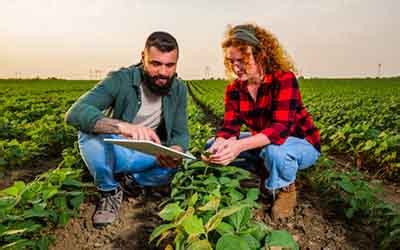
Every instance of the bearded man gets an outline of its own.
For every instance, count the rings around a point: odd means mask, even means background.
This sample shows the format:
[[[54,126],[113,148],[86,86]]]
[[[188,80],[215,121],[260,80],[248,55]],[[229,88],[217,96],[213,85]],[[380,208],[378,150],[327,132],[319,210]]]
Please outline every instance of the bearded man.
[[[167,32],[154,32],[147,38],[140,63],[108,74],[106,78],[100,82],[92,89],[79,98],[68,111],[65,118],[68,124],[72,125],[79,129],[78,133],[80,153],[101,194],[101,198],[93,216],[94,227],[102,227],[113,223],[118,216],[123,196],[121,184],[115,177],[120,174],[129,176],[139,187],[159,186],[168,184],[181,162],[177,159],[161,155],[156,157],[109,143],[103,142],[104,138],[126,138],[142,140],[149,140],[169,147],[182,152],[187,151],[189,140],[186,109],[187,105],[187,90],[182,81],[178,79],[176,73],[179,50],[176,39]]]

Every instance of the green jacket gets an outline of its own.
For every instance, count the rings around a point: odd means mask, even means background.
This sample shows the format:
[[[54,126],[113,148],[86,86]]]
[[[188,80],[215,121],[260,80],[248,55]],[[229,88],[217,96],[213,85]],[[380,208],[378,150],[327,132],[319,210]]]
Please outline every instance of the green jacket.
[[[137,66],[132,66],[109,73],[105,79],[100,82],[92,89],[79,98],[71,107],[66,114],[65,119],[67,123],[74,126],[80,130],[87,133],[93,132],[95,124],[98,120],[106,117],[122,120],[128,122],[132,122],[140,107],[141,103],[141,99],[139,86],[142,81],[141,69]],[[162,113],[165,124],[166,140],[165,144],[168,146],[175,145],[179,145],[185,152],[188,148],[189,136],[187,122],[187,89],[185,84],[181,81],[175,78],[172,84],[171,89],[168,95],[162,97]]]

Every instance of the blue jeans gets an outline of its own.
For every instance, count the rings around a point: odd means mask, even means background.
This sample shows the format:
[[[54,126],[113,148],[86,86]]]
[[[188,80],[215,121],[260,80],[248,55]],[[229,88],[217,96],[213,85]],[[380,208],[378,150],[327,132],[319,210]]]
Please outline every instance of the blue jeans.
[[[97,188],[102,191],[108,191],[115,190],[120,184],[115,180],[114,175],[119,173],[132,175],[133,177],[140,186],[156,186],[168,184],[171,179],[177,170],[175,169],[160,167],[154,156],[146,154],[113,144],[104,142],[103,138],[124,138],[114,134],[87,134],[80,131],[78,134],[78,140],[81,155],[89,171],[93,177]]]
[[[258,161],[262,160],[267,171],[268,171],[269,175],[264,184],[266,188],[272,191],[288,186],[295,182],[297,171],[308,168],[314,164],[320,155],[319,151],[315,149],[313,145],[306,140],[295,137],[288,137],[284,143],[280,145],[270,144],[262,148],[245,151],[239,154],[238,159],[242,159],[245,161],[233,161],[230,165],[241,167],[250,170],[254,170]],[[251,136],[250,132],[241,132],[239,138],[240,139]],[[214,143],[214,139],[211,139],[207,142],[206,149],[210,147]]]

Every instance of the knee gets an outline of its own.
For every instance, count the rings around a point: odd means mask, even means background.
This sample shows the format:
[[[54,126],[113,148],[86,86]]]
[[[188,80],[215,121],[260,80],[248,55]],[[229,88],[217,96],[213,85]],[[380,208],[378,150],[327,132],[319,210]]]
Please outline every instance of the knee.
[[[266,160],[270,161],[274,161],[279,160],[284,158],[285,156],[284,150],[282,150],[282,148],[277,145],[274,145],[272,144],[267,146],[262,149],[260,156]]]

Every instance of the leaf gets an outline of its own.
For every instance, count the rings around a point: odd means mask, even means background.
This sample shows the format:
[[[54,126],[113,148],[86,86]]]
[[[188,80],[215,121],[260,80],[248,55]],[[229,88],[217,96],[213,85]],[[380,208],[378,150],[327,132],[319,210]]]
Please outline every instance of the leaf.
[[[175,250],[184,250],[183,246],[184,244],[185,236],[183,231],[178,229],[174,232],[176,232],[176,235],[174,240],[175,246]]]
[[[200,234],[205,233],[203,224],[202,220],[195,215],[191,215],[191,216],[185,218],[185,220],[183,220],[182,224],[187,234],[192,235],[196,235]]]
[[[50,187],[46,189],[43,192],[42,196],[44,200],[48,200],[49,199],[55,195],[57,194],[58,190],[56,187]]]
[[[251,249],[247,242],[243,239],[238,236],[234,235],[224,235],[218,240],[216,246],[216,250],[233,250],[231,249],[240,250],[251,250]]]
[[[27,229],[29,228],[24,228],[22,229],[15,229],[6,231],[0,234],[0,237],[8,235],[14,235],[23,233],[29,230]]]
[[[0,192],[2,194],[11,195],[9,196],[17,197],[23,190],[26,186],[24,182],[22,181],[18,181],[14,182],[13,186],[10,187],[2,190]]]
[[[260,192],[258,188],[251,188],[247,191],[246,195],[246,199],[248,200],[255,201],[257,200],[260,193]]]
[[[188,204],[189,207],[194,207],[196,203],[198,200],[198,194],[196,191],[191,197]]]
[[[58,196],[53,199],[54,205],[58,208],[63,209],[67,208],[67,201],[65,196]]]
[[[233,226],[231,224],[224,222],[222,222],[217,226],[216,231],[222,236],[226,234],[234,234],[235,232]]]
[[[203,211],[216,211],[218,209],[220,202],[220,198],[215,196],[211,196],[209,201],[203,206],[199,207],[198,210]]]
[[[25,246],[31,245],[34,241],[26,239],[21,239],[14,241],[8,244],[0,246],[0,249],[24,249]]]
[[[251,209],[248,207],[244,207],[236,213],[235,213],[228,218],[228,219],[234,227],[237,232],[240,232],[242,227],[248,223],[251,218],[252,214],[251,213]]]
[[[180,207],[178,203],[171,203],[167,205],[159,212],[159,216],[164,220],[169,221],[175,220],[174,219],[181,214],[184,210],[181,208]]]
[[[240,192],[235,189],[231,189],[229,192],[229,196],[231,197],[233,201],[239,201],[243,199],[244,197],[244,195]]]
[[[272,231],[265,224],[257,221],[249,223],[248,227],[245,231],[246,233],[250,233],[253,237],[259,241],[263,240],[269,231]]]
[[[367,151],[373,148],[377,144],[376,141],[368,140],[365,144],[363,148],[362,147],[362,151]]]
[[[5,211],[12,208],[16,205],[17,199],[13,197],[9,197],[9,196],[7,197],[0,197],[0,211]]]
[[[207,233],[217,228],[218,226],[221,222],[223,218],[231,215],[237,212],[248,205],[246,204],[239,204],[241,205],[232,206],[224,208],[219,211],[213,216],[210,218],[205,226],[206,230]]]
[[[256,250],[260,249],[261,245],[259,241],[251,235],[249,234],[244,234],[240,235],[240,238],[247,242],[248,246],[249,244],[250,249],[255,250]]]
[[[338,184],[343,190],[349,193],[353,193],[355,191],[355,187],[354,184],[349,181],[350,180],[344,179],[346,180],[339,181]]]
[[[151,242],[156,238],[165,232],[175,227],[175,225],[171,223],[167,224],[163,224],[155,228],[150,236],[149,241],[150,242]]]
[[[81,194],[77,196],[76,196],[70,200],[69,201],[69,202],[75,210],[76,209],[79,208],[82,203],[83,203],[84,199],[84,194],[82,191]]]
[[[220,177],[219,180],[220,183],[224,185],[230,184],[229,183],[233,180],[231,178],[225,177]]]
[[[25,219],[35,217],[47,217],[49,216],[49,212],[44,209],[43,207],[36,205],[31,209],[27,210],[24,211],[24,215],[23,216]]]
[[[293,250],[298,250],[299,248],[298,244],[297,243],[293,238],[291,234],[285,230],[273,230],[275,231],[271,231],[270,235],[266,238],[266,247],[279,246],[277,247],[289,248]]]
[[[58,220],[58,224],[62,226],[65,226],[68,222],[70,218],[70,216],[67,212],[63,211],[59,214]]]
[[[63,185],[75,187],[80,187],[82,186],[82,182],[79,181],[71,178],[69,177],[68,177],[63,181]]]
[[[188,246],[187,250],[211,250],[213,249],[209,241],[205,239],[206,240],[198,240],[190,243],[190,245]]]

